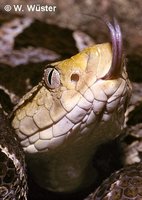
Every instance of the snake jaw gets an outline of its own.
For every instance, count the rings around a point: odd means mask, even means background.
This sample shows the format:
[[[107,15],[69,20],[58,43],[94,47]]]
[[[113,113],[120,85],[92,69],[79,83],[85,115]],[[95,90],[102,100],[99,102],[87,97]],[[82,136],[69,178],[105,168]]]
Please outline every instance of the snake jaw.
[[[105,20],[105,22],[110,32],[112,47],[112,63],[110,68],[108,72],[102,79],[106,80],[110,79],[114,79],[120,77],[121,75],[123,62],[124,58],[123,54],[122,35],[120,27],[116,19],[115,20],[114,18],[113,23],[112,25],[109,21]]]

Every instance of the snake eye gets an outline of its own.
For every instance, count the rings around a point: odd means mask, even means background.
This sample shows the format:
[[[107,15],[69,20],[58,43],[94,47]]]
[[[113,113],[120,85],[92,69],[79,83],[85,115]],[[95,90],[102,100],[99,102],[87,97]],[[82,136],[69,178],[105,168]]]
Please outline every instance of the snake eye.
[[[44,80],[47,87],[53,89],[59,87],[60,83],[60,75],[58,71],[56,71],[58,70],[52,67],[47,68],[44,72]]]

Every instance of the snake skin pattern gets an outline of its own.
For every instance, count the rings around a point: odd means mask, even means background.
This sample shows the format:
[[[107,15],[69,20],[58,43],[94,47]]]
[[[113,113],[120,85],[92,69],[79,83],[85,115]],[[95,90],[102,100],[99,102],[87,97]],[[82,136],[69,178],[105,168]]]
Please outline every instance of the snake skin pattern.
[[[24,158],[24,155],[21,147],[17,138],[14,134],[11,127],[10,126],[8,121],[1,108],[0,111],[0,160],[0,199],[3,200],[27,200],[27,191],[26,174]]]
[[[104,181],[94,193],[94,194],[89,195],[89,197],[84,200],[141,200],[142,198],[142,163],[138,163],[133,165],[132,165],[118,171],[112,174],[109,178]]]

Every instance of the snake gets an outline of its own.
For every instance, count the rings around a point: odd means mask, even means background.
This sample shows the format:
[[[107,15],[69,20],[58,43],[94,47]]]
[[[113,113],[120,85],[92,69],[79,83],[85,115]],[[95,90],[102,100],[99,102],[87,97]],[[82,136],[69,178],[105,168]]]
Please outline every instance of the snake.
[[[130,83],[127,74],[122,49],[122,36],[120,28],[116,20],[112,23],[106,22],[108,28],[111,36],[111,43],[104,43],[89,47],[78,54],[68,59],[49,64],[45,68],[43,75],[43,79],[19,101],[18,105],[15,107],[11,116],[12,125],[26,154],[28,165],[35,180],[40,186],[51,191],[69,193],[86,188],[94,184],[95,179],[92,175],[96,176],[96,172],[92,164],[92,159],[98,146],[101,144],[113,139],[119,135],[123,127],[124,118],[124,114],[130,97],[131,89]]]
[[[24,150],[31,173],[38,185],[50,191],[64,193],[71,193],[85,189],[94,184],[97,173],[93,165],[93,156],[100,145],[117,137],[121,134],[124,124],[124,116],[131,94],[131,85],[126,70],[126,65],[123,52],[121,31],[118,23],[115,19],[112,25],[109,21],[105,21],[110,33],[111,39],[111,43],[107,43],[99,44],[86,48],[78,54],[68,59],[49,64],[45,68],[42,79],[37,86],[36,86],[23,97],[15,107],[10,116],[11,126],[7,131],[10,136],[12,127],[15,133],[13,138],[11,137],[11,141],[16,140],[18,152],[20,150],[20,157],[11,157],[11,148],[2,148],[2,153],[15,164],[15,159],[22,170],[22,172],[17,180],[16,184],[20,185],[21,193],[19,192],[19,188],[12,190],[9,185],[13,186],[15,183],[0,185],[0,198],[5,199],[26,199],[27,187],[24,158],[22,148]],[[135,166],[114,174],[115,179],[111,179],[103,183],[94,194],[88,197],[90,199],[101,199],[100,194],[101,189],[107,185],[107,191],[109,186],[112,190],[112,185],[107,184],[114,180],[118,186],[116,178],[118,173],[121,175],[137,168]],[[115,197],[116,192],[108,194]],[[1,191],[9,191],[11,192],[4,192],[1,197]],[[127,192],[126,196],[131,198]],[[6,119],[3,113],[2,118]],[[15,149],[13,153],[17,155]],[[141,165],[137,167],[140,170]],[[8,145],[4,139],[6,146]],[[15,191],[14,195],[11,191]]]

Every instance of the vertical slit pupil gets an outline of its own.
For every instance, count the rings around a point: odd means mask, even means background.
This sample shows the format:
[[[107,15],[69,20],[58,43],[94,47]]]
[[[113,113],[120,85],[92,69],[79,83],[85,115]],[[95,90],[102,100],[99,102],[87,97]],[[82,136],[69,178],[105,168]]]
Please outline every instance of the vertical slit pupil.
[[[52,75],[54,70],[55,69],[52,69],[49,74],[48,77],[48,81],[51,86]]]

